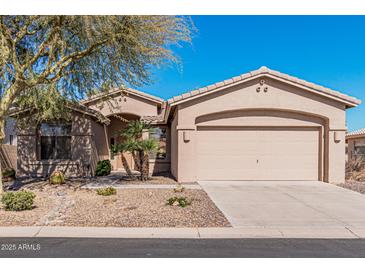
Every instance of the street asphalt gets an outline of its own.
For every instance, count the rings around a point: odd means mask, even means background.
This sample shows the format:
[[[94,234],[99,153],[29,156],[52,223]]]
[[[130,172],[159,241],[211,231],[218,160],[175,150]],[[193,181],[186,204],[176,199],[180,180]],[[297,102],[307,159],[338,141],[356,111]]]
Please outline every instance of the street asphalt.
[[[0,257],[12,258],[13,257],[32,257],[43,258],[47,257],[56,258],[92,258],[99,257],[122,258],[181,258],[225,258],[229,257],[238,258],[326,258],[338,257],[341,258],[358,257],[365,258],[365,239],[198,239],[123,239],[89,238],[0,238]]]

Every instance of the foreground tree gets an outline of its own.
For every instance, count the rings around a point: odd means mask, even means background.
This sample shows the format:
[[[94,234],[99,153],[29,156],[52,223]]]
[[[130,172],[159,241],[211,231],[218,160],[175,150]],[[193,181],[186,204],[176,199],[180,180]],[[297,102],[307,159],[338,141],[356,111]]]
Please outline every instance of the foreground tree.
[[[0,16],[0,147],[5,137],[4,126],[11,107],[30,108],[34,111],[33,118],[38,120],[58,118],[66,110],[64,106],[80,99],[103,88],[123,86],[127,83],[136,86],[151,82],[149,69],[153,66],[157,66],[177,61],[171,49],[171,45],[178,45],[182,42],[189,42],[191,38],[192,24],[187,18],[174,16]],[[0,192],[3,189],[0,175]]]

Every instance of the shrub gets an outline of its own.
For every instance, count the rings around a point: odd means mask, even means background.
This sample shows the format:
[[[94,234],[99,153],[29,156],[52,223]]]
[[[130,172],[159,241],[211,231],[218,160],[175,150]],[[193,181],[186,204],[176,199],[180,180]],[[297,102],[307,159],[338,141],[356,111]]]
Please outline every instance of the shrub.
[[[12,168],[5,168],[3,172],[3,177],[6,178],[15,178],[15,170]]]
[[[105,176],[110,174],[112,168],[110,160],[102,160],[97,163],[95,174],[97,176]]]
[[[105,188],[97,189],[97,194],[99,195],[106,196],[115,195],[116,193],[116,189],[112,187],[109,187]]]
[[[18,192],[7,192],[2,195],[1,201],[4,205],[6,210],[14,211],[29,210],[33,208],[34,199],[36,196],[33,192],[27,191],[20,191]]]
[[[181,207],[185,207],[189,205],[191,205],[191,200],[187,200],[189,199],[186,197],[178,197],[174,196],[176,197],[172,197],[167,200],[167,205],[173,206],[174,205],[180,206]]]
[[[49,179],[49,182],[52,184],[64,184],[65,182],[65,178],[64,174],[60,171],[54,171],[51,175]]]
[[[346,164],[346,179],[353,181],[356,181],[365,182],[365,159],[362,157],[355,157],[357,158],[351,160],[347,163]]]

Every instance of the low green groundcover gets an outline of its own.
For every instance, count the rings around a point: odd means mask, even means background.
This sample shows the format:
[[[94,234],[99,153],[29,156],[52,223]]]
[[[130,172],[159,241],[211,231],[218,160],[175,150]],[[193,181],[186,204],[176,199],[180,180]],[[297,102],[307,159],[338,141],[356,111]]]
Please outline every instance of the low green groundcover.
[[[192,204],[190,203],[193,202],[186,197],[178,197],[174,196],[176,197],[172,197],[168,199],[166,204],[172,206],[176,204],[177,205],[181,207],[185,207]]]
[[[107,187],[105,188],[97,189],[97,194],[99,195],[106,196],[115,195],[116,193],[116,189],[112,187]]]
[[[19,191],[15,192],[6,192],[2,194],[1,201],[5,207],[6,210],[12,211],[16,211],[29,210],[33,208],[34,199],[36,196],[33,192],[27,191]]]

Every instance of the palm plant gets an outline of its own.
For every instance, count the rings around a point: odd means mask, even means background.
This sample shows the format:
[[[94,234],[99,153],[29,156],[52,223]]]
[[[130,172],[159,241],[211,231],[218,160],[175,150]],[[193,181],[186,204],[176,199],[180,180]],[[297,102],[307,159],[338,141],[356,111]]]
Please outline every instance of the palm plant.
[[[140,179],[143,181],[147,180],[149,175],[149,154],[158,150],[158,142],[153,139],[142,139],[143,132],[152,130],[150,124],[146,123],[142,121],[136,120],[128,123],[126,127],[121,134],[125,139],[121,144],[116,144],[115,148],[117,152],[126,151],[131,152],[137,168],[140,172]]]
[[[126,127],[122,130],[121,135],[127,139],[133,139],[137,140],[142,139],[142,135],[144,131],[148,131],[151,129],[150,124],[147,123],[143,121],[137,120],[133,120],[128,123]]]
[[[140,159],[141,169],[141,180],[144,181],[148,179],[149,173],[149,154],[152,152],[156,152],[158,149],[158,143],[156,140],[152,139],[147,139],[139,141],[139,145],[141,152],[142,150],[142,155],[139,155],[143,157],[141,161]]]

